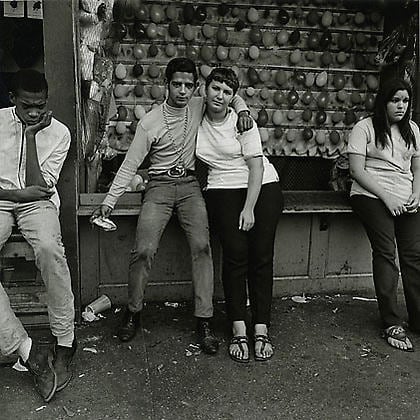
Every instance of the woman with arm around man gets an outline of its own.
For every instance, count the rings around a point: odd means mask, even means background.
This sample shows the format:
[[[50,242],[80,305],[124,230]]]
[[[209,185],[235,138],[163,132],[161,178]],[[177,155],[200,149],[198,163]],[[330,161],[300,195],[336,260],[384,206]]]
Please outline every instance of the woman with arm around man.
[[[373,115],[358,122],[354,127],[349,138],[348,147],[350,170],[353,181],[350,200],[353,209],[363,223],[372,248],[373,277],[380,315],[383,325],[383,336],[392,347],[405,351],[413,351],[413,345],[407,336],[397,309],[397,288],[399,273],[395,260],[397,246],[410,329],[416,331],[420,331],[420,214],[418,210],[420,198],[420,135],[418,126],[410,119],[410,109],[412,102],[412,91],[409,84],[399,78],[384,82],[377,95]]]
[[[235,362],[249,362],[250,355],[246,321],[247,283],[252,317],[255,360],[264,361],[272,358],[273,348],[268,333],[272,297],[273,277],[273,257],[276,226],[283,207],[283,198],[277,172],[263,155],[260,137],[256,125],[250,130],[241,134],[236,129],[237,114],[227,107],[239,88],[239,82],[235,73],[230,69],[221,67],[213,70],[206,80],[206,112],[199,129],[197,140],[197,155],[208,167],[209,171],[205,195],[209,213],[210,224],[218,233],[223,251],[223,269],[222,278],[227,308],[228,317],[232,327],[232,337],[229,347],[229,355]]]

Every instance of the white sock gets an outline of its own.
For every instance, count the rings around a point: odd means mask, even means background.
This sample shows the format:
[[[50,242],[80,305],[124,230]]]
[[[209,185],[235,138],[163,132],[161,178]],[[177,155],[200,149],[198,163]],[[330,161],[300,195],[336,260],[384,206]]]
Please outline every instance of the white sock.
[[[73,332],[66,334],[67,335],[57,337],[57,342],[59,346],[67,347],[71,348],[74,340],[74,330]]]
[[[27,337],[20,345],[17,351],[19,355],[25,363],[28,360],[30,352],[32,345],[32,339],[29,337]]]

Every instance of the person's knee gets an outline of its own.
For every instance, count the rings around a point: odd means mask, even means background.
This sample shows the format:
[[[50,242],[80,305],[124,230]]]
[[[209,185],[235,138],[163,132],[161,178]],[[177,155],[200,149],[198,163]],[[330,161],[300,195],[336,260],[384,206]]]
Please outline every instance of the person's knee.
[[[211,256],[211,248],[209,243],[210,242],[202,240],[204,241],[196,241],[192,244],[191,245],[191,253],[193,258],[198,258],[202,256]]]
[[[157,251],[158,250],[154,247],[150,246],[141,246],[143,247],[138,247],[133,249],[131,252],[130,261],[130,265],[131,265],[137,262],[142,262],[148,265],[149,266],[151,266],[152,262]]]
[[[381,257],[388,260],[395,260],[396,254],[396,250],[395,243],[389,240],[385,241],[383,241],[375,243],[372,243],[372,254],[373,258],[381,258]]]
[[[401,247],[399,251],[399,255],[400,261],[401,263],[402,261],[407,264],[411,264],[414,266],[420,266],[420,250],[418,246],[410,246],[408,247]]]
[[[51,236],[46,237],[42,237],[38,240],[34,246],[34,250],[35,254],[38,258],[64,258],[64,248],[60,236],[55,237]]]

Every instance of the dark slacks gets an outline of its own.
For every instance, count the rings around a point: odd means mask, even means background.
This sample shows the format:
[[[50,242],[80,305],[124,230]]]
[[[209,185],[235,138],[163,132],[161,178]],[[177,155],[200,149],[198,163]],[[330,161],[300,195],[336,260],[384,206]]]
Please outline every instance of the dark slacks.
[[[239,216],[245,202],[247,189],[213,189],[206,192],[205,196],[208,207],[211,230],[215,230],[219,236],[223,251],[223,267],[222,278],[229,321],[246,320],[247,280],[251,310],[253,324],[261,323],[266,324],[270,323],[273,280],[273,266],[274,242],[277,223],[283,207],[283,197],[280,184],[276,182],[263,185],[256,205],[254,210],[255,224],[251,230],[247,232],[239,230]]]
[[[399,271],[396,262],[396,248],[397,248],[409,321],[411,327],[416,330],[420,330],[420,213],[406,214],[393,217],[381,200],[359,195],[351,196],[350,201],[354,211],[360,218],[365,228],[372,247],[372,255],[373,277],[381,319],[385,328],[394,325],[401,325],[401,320],[397,307],[397,290]]]

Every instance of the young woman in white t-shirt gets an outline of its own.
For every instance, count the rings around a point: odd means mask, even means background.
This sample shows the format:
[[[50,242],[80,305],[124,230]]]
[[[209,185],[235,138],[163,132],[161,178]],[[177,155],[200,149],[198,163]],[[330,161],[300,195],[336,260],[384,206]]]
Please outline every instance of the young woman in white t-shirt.
[[[208,166],[208,177],[205,195],[209,213],[210,227],[216,230],[220,238],[223,251],[223,271],[222,276],[228,315],[232,328],[232,337],[229,347],[229,355],[235,361],[244,363],[250,360],[249,343],[246,324],[247,284],[251,309],[255,360],[262,361],[270,359],[273,355],[273,348],[268,333],[272,296],[274,239],[279,216],[283,208],[283,198],[277,172],[263,154],[260,136],[256,125],[250,130],[241,134],[236,129],[237,114],[227,106],[238,90],[239,82],[236,75],[230,68],[215,68],[206,80],[206,112],[198,131],[196,155]]]
[[[416,331],[420,331],[420,214],[418,210],[420,199],[420,135],[418,126],[410,119],[410,110],[412,99],[412,91],[409,84],[399,79],[393,79],[383,84],[376,98],[373,116],[362,120],[355,125],[349,138],[348,147],[350,170],[353,181],[350,201],[355,212],[360,218],[365,228],[372,247],[373,263],[373,276],[379,309],[384,328],[383,336],[392,347],[405,351],[413,351],[413,345],[407,336],[400,317],[397,305],[397,288],[399,271],[395,261],[397,245],[410,329]]]

